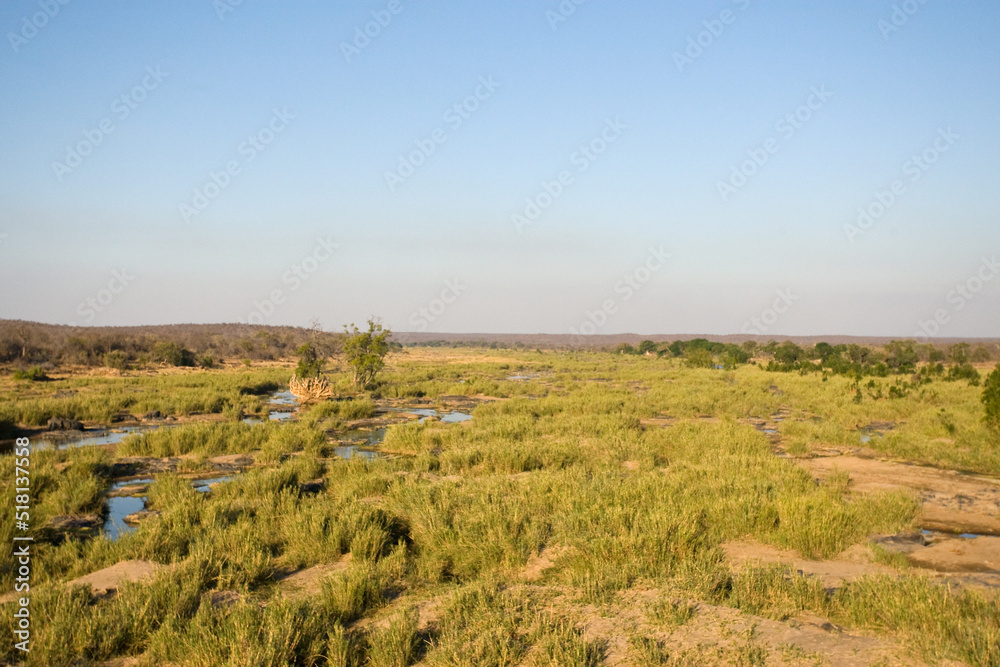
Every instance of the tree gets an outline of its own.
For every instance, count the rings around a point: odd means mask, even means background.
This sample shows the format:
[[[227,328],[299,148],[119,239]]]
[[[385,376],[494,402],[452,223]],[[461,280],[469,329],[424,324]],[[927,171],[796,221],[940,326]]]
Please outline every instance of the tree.
[[[294,374],[299,378],[319,377],[322,366],[322,362],[314,345],[310,343],[304,343],[295,351],[299,356],[299,361]]]
[[[683,353],[688,366],[696,368],[711,368],[714,364],[712,355],[710,351],[700,346],[688,346]]]
[[[153,354],[156,359],[174,366],[182,366],[189,367],[195,365],[195,360],[194,353],[190,350],[172,341],[162,341],[155,344],[153,350]]]
[[[915,346],[915,341],[911,340],[894,340],[885,346],[887,354],[886,363],[893,372],[903,374],[913,373],[919,360],[919,356]]]
[[[343,351],[347,362],[353,371],[353,380],[356,386],[363,389],[370,385],[384,365],[384,359],[390,348],[388,338],[391,334],[390,330],[384,328],[378,318],[370,318],[368,322],[368,331],[359,330],[354,324],[344,327]]]
[[[819,342],[814,347],[810,356],[810,358],[817,359],[824,363],[834,354],[834,347],[826,342]]]
[[[790,365],[806,358],[806,354],[798,345],[791,341],[785,341],[776,347],[773,354],[775,360],[779,363],[786,365]]]
[[[651,340],[644,340],[640,342],[638,350],[640,354],[656,353],[657,349],[657,346],[655,342]]]
[[[969,361],[971,345],[963,342],[952,345],[948,348],[948,356],[951,361],[959,365],[967,363]]]
[[[989,349],[983,345],[979,345],[972,351],[971,358],[971,362],[978,363],[987,362],[991,360],[992,356]]]
[[[1000,364],[998,364],[992,372],[987,376],[981,399],[984,405],[984,421],[993,429],[1000,430]]]

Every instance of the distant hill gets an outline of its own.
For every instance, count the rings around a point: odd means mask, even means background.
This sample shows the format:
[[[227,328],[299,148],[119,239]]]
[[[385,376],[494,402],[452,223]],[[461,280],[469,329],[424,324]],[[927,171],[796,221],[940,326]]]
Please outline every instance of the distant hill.
[[[436,342],[468,345],[479,343],[488,345],[495,343],[509,346],[522,345],[528,347],[559,348],[597,348],[614,347],[622,343],[635,345],[644,340],[651,340],[658,343],[703,338],[713,342],[732,343],[741,343],[752,340],[762,344],[772,340],[780,342],[789,340],[801,345],[812,345],[824,341],[832,345],[853,343],[861,345],[882,346],[893,340],[908,338],[906,336],[886,337],[832,335],[826,336],[764,336],[739,334],[721,335],[699,334],[669,334],[643,335],[626,333],[602,335],[598,334],[585,336],[569,334],[517,334],[404,332],[393,332],[393,340],[405,345],[424,345]],[[932,342],[940,347],[962,342],[973,344],[1000,345],[1000,338],[935,338]]]
[[[254,325],[236,323],[155,325],[111,327],[79,327],[0,319],[0,361],[8,360],[13,352],[33,348],[53,350],[88,342],[96,345],[94,354],[101,348],[127,346],[140,348],[156,341],[174,341],[198,353],[212,351],[225,356],[244,356],[252,358],[271,358],[285,354],[317,334],[304,327]],[[703,338],[713,342],[740,343],[751,340],[761,343],[790,340],[800,345],[811,345],[823,341],[834,345],[855,343],[860,345],[881,346],[893,340],[907,337],[883,337],[832,335],[820,336],[783,336],[687,334],[598,334],[585,336],[569,334],[404,332],[393,332],[392,340],[403,345],[475,345],[556,349],[571,348],[593,349],[612,348],[622,343],[636,345],[646,339],[658,343]],[[940,347],[962,342],[973,344],[1000,345],[1000,338],[936,338],[931,342]],[[331,345],[336,333],[321,334]]]

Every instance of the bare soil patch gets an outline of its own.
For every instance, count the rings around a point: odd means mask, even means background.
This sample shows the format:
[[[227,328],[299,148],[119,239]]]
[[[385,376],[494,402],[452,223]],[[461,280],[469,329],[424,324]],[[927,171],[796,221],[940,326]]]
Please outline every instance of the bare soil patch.
[[[89,585],[94,595],[100,597],[112,594],[124,583],[142,581],[151,578],[158,572],[168,566],[149,561],[139,560],[127,560],[70,581],[67,585]]]
[[[729,561],[738,567],[754,563],[785,565],[805,576],[816,577],[827,590],[839,588],[846,582],[850,582],[867,575],[882,574],[899,574],[894,568],[874,562],[871,550],[865,547],[857,546],[850,548],[831,560],[811,560],[803,558],[793,551],[785,550],[753,541],[731,541],[721,545]]]
[[[847,472],[850,477],[850,490],[860,493],[882,490],[902,489],[914,491],[923,507],[917,523],[921,528],[958,534],[969,533],[984,535],[1000,535],[1000,480],[931,467],[866,458],[850,455],[842,455],[798,460],[817,478],[822,480],[835,471]]]
[[[336,562],[320,564],[307,568],[295,571],[275,574],[274,579],[279,593],[291,598],[297,598],[314,596],[320,593],[323,580],[331,575],[345,571],[349,567],[351,560],[351,555],[347,554]]]

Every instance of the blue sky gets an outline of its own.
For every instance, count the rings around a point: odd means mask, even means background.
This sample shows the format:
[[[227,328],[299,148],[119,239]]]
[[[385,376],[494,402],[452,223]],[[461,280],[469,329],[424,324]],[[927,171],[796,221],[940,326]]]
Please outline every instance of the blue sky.
[[[1000,187],[1000,6],[992,2],[680,2],[546,0],[470,3],[407,0],[343,3],[208,0],[145,3],[11,0],[0,8],[0,317],[89,325],[230,322],[306,325],[315,317],[329,330],[379,314],[392,329],[464,332],[712,333],[1000,336]]]

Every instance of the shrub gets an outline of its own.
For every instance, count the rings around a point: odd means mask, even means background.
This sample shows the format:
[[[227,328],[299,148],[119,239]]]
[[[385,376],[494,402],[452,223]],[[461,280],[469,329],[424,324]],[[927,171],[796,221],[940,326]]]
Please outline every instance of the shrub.
[[[19,369],[14,372],[13,377],[16,380],[43,381],[49,379],[42,368],[39,366],[34,366],[26,370],[24,369]]]
[[[128,356],[124,351],[118,350],[114,350],[105,354],[103,358],[103,364],[107,367],[119,370],[128,370]]]
[[[308,378],[319,377],[322,367],[322,362],[316,349],[311,343],[305,343],[295,351],[300,357],[295,372],[295,376],[299,378]]]
[[[190,350],[174,342],[158,342],[154,347],[153,354],[156,359],[174,366],[185,366],[189,367],[195,365],[195,360],[194,353]]]
[[[694,347],[688,347],[684,352],[685,359],[688,366],[696,368],[711,368],[713,364],[713,358],[711,353],[707,349]]]
[[[987,376],[981,399],[984,405],[985,414],[983,419],[988,425],[997,430],[1000,430],[1000,364],[998,364],[994,370]]]
[[[391,334],[390,330],[384,328],[377,318],[368,319],[368,331],[362,331],[352,324],[350,328],[344,326],[344,334],[343,351],[347,362],[353,372],[353,380],[356,386],[363,389],[369,386],[384,366],[384,360],[389,351],[388,339]]]
[[[969,363],[962,363],[952,366],[949,370],[945,378],[947,381],[968,380],[970,386],[978,386],[980,383],[980,375],[976,368]]]

